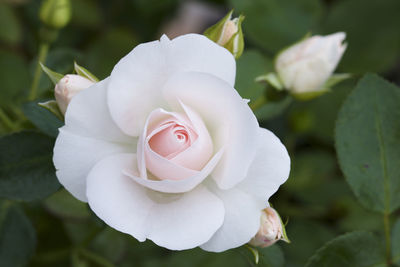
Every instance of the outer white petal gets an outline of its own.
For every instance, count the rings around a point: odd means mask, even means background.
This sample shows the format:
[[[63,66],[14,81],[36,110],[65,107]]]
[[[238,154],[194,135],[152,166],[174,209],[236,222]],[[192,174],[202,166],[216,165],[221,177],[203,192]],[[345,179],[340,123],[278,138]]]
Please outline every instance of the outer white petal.
[[[100,159],[111,154],[131,151],[135,150],[136,140],[124,135],[113,122],[109,114],[106,102],[106,93],[107,79],[81,92],[75,96],[68,107],[65,119],[65,126],[62,127],[55,143],[53,161],[57,170],[56,174],[61,184],[72,194],[81,201],[87,201],[86,194],[86,178],[90,170]]]
[[[165,103],[161,96],[161,89],[166,80],[175,73],[183,71],[196,71],[210,73],[224,80],[233,86],[235,77],[235,60],[228,50],[218,45],[202,35],[194,34],[189,34],[170,40],[164,35],[160,41],[155,41],[138,45],[126,56],[119,61],[110,75],[109,98],[108,102],[112,116],[120,128],[129,135],[138,136],[142,129],[148,114],[153,110],[157,108],[165,108]]]
[[[177,37],[170,42],[170,50],[168,53],[168,62],[172,68],[181,71],[189,71],[209,73],[227,82],[232,86],[235,84],[236,65],[236,61],[229,51],[209,39],[203,35],[195,34],[188,34]]]
[[[127,233],[142,241],[148,238],[158,245],[174,250],[180,250],[192,248],[200,245],[207,241],[222,224],[224,216],[224,209],[221,201],[203,186],[199,185],[191,192],[184,194],[166,194],[154,192],[141,186],[128,177],[122,174],[121,170],[129,168],[138,174],[135,154],[119,154],[107,158],[101,161],[93,168],[88,177],[87,186],[87,193],[91,209],[110,226],[122,232]]]
[[[179,73],[170,78],[163,89],[163,94],[174,110],[180,110],[180,101],[194,110],[198,113],[205,123],[213,139],[214,151],[224,148],[224,154],[211,175],[215,180],[220,188],[225,189],[231,188],[245,178],[249,167],[255,155],[257,148],[258,129],[259,129],[258,123],[254,115],[244,99],[242,99],[234,88],[224,81],[210,74],[194,72],[188,72],[184,73]]]
[[[109,85],[109,78],[107,78],[78,93],[76,96],[72,98],[65,115],[65,125],[64,129],[72,133],[82,136],[99,139],[106,141],[119,142],[131,142],[132,138],[124,134],[116,125],[110,115],[110,112],[107,105],[107,89]]]
[[[224,203],[225,212],[224,223],[207,243],[201,245],[201,248],[208,251],[219,252],[240,246],[250,241],[251,238],[255,236],[259,228],[260,224],[261,209],[255,198],[250,195],[235,188],[224,191],[218,189],[214,192]]]
[[[290,159],[285,148],[277,137],[269,131],[261,128],[259,130],[259,147],[256,156],[249,169],[248,175],[245,180],[232,189],[225,191],[217,189],[214,185],[209,185],[222,200],[223,200],[226,212],[224,222],[222,226],[208,242],[201,246],[205,250],[217,252],[240,246],[248,242],[256,234],[259,229],[261,210],[268,206],[268,200],[287,179],[289,174],[290,166]]]
[[[257,198],[257,200],[264,209],[268,204],[268,200],[289,177],[290,169],[290,159],[287,151],[285,147],[277,137],[273,133],[268,130],[263,128],[259,128],[259,147],[256,156],[249,169],[246,179],[237,186],[243,191]]]

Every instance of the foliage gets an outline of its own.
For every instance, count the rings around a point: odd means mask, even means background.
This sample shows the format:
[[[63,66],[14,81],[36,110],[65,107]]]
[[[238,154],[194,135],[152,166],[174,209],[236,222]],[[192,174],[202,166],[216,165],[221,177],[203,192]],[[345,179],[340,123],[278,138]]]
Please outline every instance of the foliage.
[[[400,88],[400,33],[399,0],[366,1],[360,0],[256,0],[252,1],[230,0],[205,0],[200,2],[228,11],[234,8],[236,16],[242,13],[247,18],[242,22],[246,48],[237,63],[236,88],[243,98],[249,99],[261,126],[270,129],[277,134],[288,149],[292,163],[290,178],[270,201],[287,222],[287,232],[292,244],[280,243],[259,251],[260,261],[255,265],[253,255],[244,247],[217,254],[205,252],[199,249],[178,252],[165,250],[148,241],[141,243],[129,236],[109,228],[92,213],[85,203],[81,203],[64,190],[57,181],[52,163],[52,152],[58,129],[63,123],[61,119],[37,104],[54,98],[54,84],[43,74],[38,82],[38,94],[33,101],[28,99],[38,58],[41,24],[38,16],[40,1],[28,0],[0,2],[0,199],[0,266],[184,266],[381,266],[400,265]],[[58,73],[82,72],[102,78],[107,77],[117,61],[139,43],[158,39],[167,22],[177,16],[179,8],[185,1],[171,0],[127,0],[117,1],[95,0],[72,0],[72,22],[58,32],[57,37],[50,47],[44,65]],[[273,90],[265,83],[254,81],[258,77],[274,71],[274,56],[282,49],[297,41],[309,32],[316,34],[329,34],[338,31],[346,31],[348,47],[338,72],[356,74],[350,79],[337,85],[328,93],[309,101],[301,102],[284,93]]]

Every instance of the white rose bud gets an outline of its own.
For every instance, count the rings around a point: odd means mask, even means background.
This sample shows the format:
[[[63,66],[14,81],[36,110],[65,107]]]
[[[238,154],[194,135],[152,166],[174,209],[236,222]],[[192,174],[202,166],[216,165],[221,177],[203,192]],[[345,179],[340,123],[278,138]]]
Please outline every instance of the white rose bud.
[[[222,46],[224,46],[238,30],[237,22],[238,20],[237,18],[233,20],[230,20],[232,19],[226,21],[223,31],[218,41],[216,42]]]
[[[236,18],[232,18],[233,10],[232,10],[222,19],[217,23],[209,28],[204,32],[204,35],[213,41],[229,50],[237,60],[240,57],[243,51],[244,47],[243,33],[242,30],[241,25],[244,19],[243,14]]]
[[[311,93],[321,91],[325,89],[323,86],[332,74],[339,62],[346,48],[346,44],[343,44],[346,35],[343,31],[325,36],[313,36],[291,46],[279,54],[276,60],[275,67],[278,74],[285,88],[296,94]]]
[[[272,245],[276,242],[280,240],[285,240],[283,241],[289,242],[289,241],[286,235],[284,226],[281,220],[279,215],[276,210],[270,207],[266,207],[262,212],[260,226],[259,230],[254,238],[253,237],[249,243],[254,246],[261,247],[267,247]]]
[[[79,92],[89,87],[95,83],[88,79],[81,76],[72,74],[68,74],[63,77],[55,86],[55,97],[60,110],[64,115],[68,105],[73,97]]]

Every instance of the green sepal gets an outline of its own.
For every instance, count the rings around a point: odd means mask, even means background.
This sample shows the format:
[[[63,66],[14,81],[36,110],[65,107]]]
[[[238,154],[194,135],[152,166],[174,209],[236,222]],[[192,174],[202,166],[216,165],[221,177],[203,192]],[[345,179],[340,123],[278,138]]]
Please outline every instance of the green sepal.
[[[256,265],[259,263],[259,253],[258,249],[248,244],[245,244],[244,247],[248,249],[254,257],[254,261]]]
[[[282,238],[280,240],[284,241],[288,243],[292,243],[291,242],[288,237],[287,234],[285,227],[288,223],[288,219],[286,222],[287,223],[283,223],[282,219],[280,215],[273,207],[272,203],[269,202],[270,207],[275,210],[276,214],[278,215],[282,228]]]
[[[350,74],[345,73],[341,74],[334,74],[330,76],[330,77],[324,84],[320,90],[311,92],[297,93],[292,92],[291,95],[298,100],[303,101],[305,101],[313,99],[327,93],[331,92],[331,88],[335,85],[343,81],[352,77],[352,75]]]
[[[331,90],[327,88],[326,89],[322,89],[317,91],[310,92],[298,93],[291,92],[291,95],[296,99],[302,101],[307,101],[315,98],[327,93],[331,92]]]
[[[205,30],[203,34],[208,38],[213,41],[217,43],[221,39],[223,30],[226,23],[226,22],[230,20],[234,10],[232,9],[227,15],[218,22],[212,26]]]
[[[46,109],[52,113],[58,118],[62,121],[64,121],[64,117],[60,110],[56,101],[54,100],[48,100],[50,101],[38,103],[39,106]]]
[[[346,73],[341,73],[339,74],[335,74],[331,75],[329,79],[324,83],[323,88],[329,89],[333,87],[335,85],[343,81],[352,77],[352,74]]]
[[[287,219],[286,223],[283,223],[282,219],[279,214],[278,212],[278,216],[280,220],[282,227],[282,236],[281,240],[287,243],[291,243],[290,239],[288,238],[285,226],[287,225],[288,221]]]
[[[282,91],[284,88],[284,86],[281,80],[277,74],[273,72],[272,72],[256,77],[255,81],[258,82],[265,82],[272,86],[274,88],[279,91]]]
[[[240,58],[243,52],[244,48],[244,41],[242,27],[241,25],[246,16],[240,15],[237,19],[237,24],[238,30],[229,40],[224,46],[227,49],[232,53],[235,58],[236,59]]]
[[[64,76],[65,75],[56,72],[48,68],[40,62],[39,63],[42,69],[47,75],[49,78],[53,83],[55,86]]]
[[[85,68],[77,64],[75,60],[74,63],[74,69],[77,74],[92,81],[96,83],[99,82],[99,79],[93,74]]]

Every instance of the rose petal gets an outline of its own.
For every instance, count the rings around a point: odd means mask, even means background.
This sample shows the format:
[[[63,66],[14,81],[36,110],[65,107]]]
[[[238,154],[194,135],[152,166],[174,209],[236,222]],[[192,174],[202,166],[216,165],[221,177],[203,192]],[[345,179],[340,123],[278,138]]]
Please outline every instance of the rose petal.
[[[181,103],[180,103],[186,114],[194,127],[197,134],[197,138],[193,144],[185,150],[178,154],[170,161],[174,163],[192,169],[197,170],[201,170],[204,166],[210,159],[212,155],[213,151],[213,146],[211,138],[207,129],[203,121],[199,115],[193,110],[189,107]]]
[[[191,190],[199,184],[205,179],[206,179],[215,167],[223,154],[223,148],[214,155],[203,169],[192,176],[185,179],[179,180],[169,179],[171,180],[156,180],[144,179],[134,174],[129,172],[129,170],[124,170],[124,174],[130,177],[134,180],[139,184],[144,186],[150,189],[162,192],[169,193],[180,193],[187,192]]]
[[[234,188],[229,190],[224,191],[220,190],[214,185],[214,193],[223,201],[225,210],[225,215],[223,224],[208,242],[202,245],[201,248],[208,251],[219,252],[240,246],[248,242],[258,231],[260,224],[261,209],[259,207],[255,198],[248,194]]]
[[[107,88],[109,84],[109,78],[107,78],[80,92],[72,98],[65,115],[65,125],[64,130],[67,130],[72,133],[82,136],[99,139],[101,140],[115,142],[123,142],[130,143],[133,139],[122,132],[114,122],[110,115],[106,99],[107,93]]]
[[[260,128],[258,141],[259,147],[256,156],[249,169],[246,179],[234,188],[226,191],[220,190],[214,185],[208,184],[216,195],[221,198],[224,203],[226,213],[223,225],[207,243],[201,246],[205,250],[217,252],[240,246],[246,243],[253,237],[259,229],[261,210],[268,206],[268,199],[276,192],[280,185],[284,183],[288,177],[290,168],[290,160],[285,147],[275,135],[266,129]]]
[[[225,189],[229,189],[241,181],[245,178],[249,167],[256,153],[258,133],[258,123],[254,115],[244,99],[242,99],[234,88],[224,81],[212,75],[203,73],[189,72],[177,74],[169,79],[163,89],[163,94],[173,109],[177,110],[181,109],[180,105],[180,101],[198,113],[206,125],[211,136],[213,139],[214,151],[224,147],[224,154],[220,162],[213,171],[212,176],[215,180],[220,188]]]
[[[235,60],[228,50],[218,45],[201,35],[195,34],[187,34],[171,40],[164,36],[158,41],[151,42],[138,45],[126,56],[119,61],[111,73],[108,96],[109,96],[108,102],[112,116],[119,127],[128,135],[137,136],[140,134],[148,114],[153,110],[157,108],[165,108],[165,103],[160,95],[162,86],[169,77],[175,73],[185,71],[198,71],[212,74],[224,80],[233,85],[235,77]]]
[[[175,250],[189,249],[200,245],[207,241],[223,223],[224,209],[221,201],[204,187],[200,185],[188,194],[167,194],[151,191],[139,185],[120,172],[125,168],[138,175],[135,154],[119,154],[107,158],[101,161],[93,168],[88,177],[87,184],[87,194],[91,209],[110,226],[120,231],[131,235],[141,242],[148,238],[160,246]]]
[[[107,79],[81,92],[75,96],[68,107],[65,119],[65,126],[62,127],[55,143],[53,161],[57,170],[56,175],[62,185],[72,194],[81,201],[87,201],[86,194],[86,177],[92,167],[101,159],[106,156],[116,153],[134,151],[136,143],[136,139],[124,135],[113,122],[109,114],[106,102],[106,93]]]
[[[182,180],[192,176],[198,175],[199,171],[191,169],[186,168],[175,163],[161,156],[152,150],[147,142],[145,145],[144,151],[146,166],[147,170],[153,174],[156,178],[163,180]]]
[[[256,156],[249,169],[246,179],[237,186],[242,190],[255,197],[258,198],[263,208],[268,205],[268,200],[289,177],[290,169],[290,158],[285,147],[277,137],[273,133],[268,130],[263,128],[259,128],[258,148]]]

